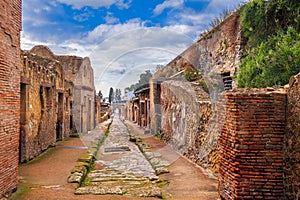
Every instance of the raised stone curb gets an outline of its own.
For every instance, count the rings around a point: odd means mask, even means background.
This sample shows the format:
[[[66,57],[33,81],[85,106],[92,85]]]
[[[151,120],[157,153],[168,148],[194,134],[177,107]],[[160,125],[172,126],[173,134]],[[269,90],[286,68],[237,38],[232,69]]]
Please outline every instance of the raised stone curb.
[[[89,171],[82,182],[80,187],[76,189],[75,194],[80,195],[88,194],[101,195],[120,195],[134,197],[153,197],[162,198],[164,195],[160,187],[166,182],[159,179],[150,161],[148,160],[161,157],[161,155],[151,153],[151,148],[143,143],[140,138],[136,138],[140,145],[144,145],[142,149],[135,143],[131,142],[129,132],[126,126],[119,118],[115,118],[113,123],[111,125],[104,144],[100,149],[97,157],[101,158],[94,162],[97,169]],[[127,147],[130,151],[108,151],[108,149],[116,149],[119,147]],[[117,157],[114,159],[108,159],[111,154]],[[145,157],[144,152],[148,152],[149,158]],[[157,166],[160,162],[156,162]]]
[[[143,142],[141,138],[131,133],[130,136],[130,141],[135,143],[139,148],[143,154],[150,163],[155,171],[156,175],[164,174],[165,173],[169,173],[168,166],[171,164],[165,160],[162,159],[162,155],[161,154],[156,152],[152,152],[151,147]]]
[[[78,185],[79,186],[82,182],[86,176],[95,160],[97,154],[100,146],[102,145],[106,138],[106,136],[104,136],[104,137],[100,139],[99,138],[97,143],[92,143],[89,147],[86,153],[82,154],[78,159],[75,166],[71,171],[71,175],[67,178],[68,183],[77,183]],[[109,122],[107,129],[109,129],[111,122],[110,124]]]
[[[71,183],[76,183],[80,184],[83,180],[86,175],[92,164],[95,159],[95,156],[98,150],[98,148],[94,148],[92,147],[78,159],[76,164],[74,168],[71,170],[71,174],[68,178],[68,182]]]

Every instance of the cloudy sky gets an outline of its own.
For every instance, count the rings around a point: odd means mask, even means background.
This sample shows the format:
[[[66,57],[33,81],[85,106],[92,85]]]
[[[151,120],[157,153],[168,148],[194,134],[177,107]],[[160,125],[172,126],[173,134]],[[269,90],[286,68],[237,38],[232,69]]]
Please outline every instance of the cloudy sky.
[[[96,89],[107,95],[110,87],[119,88],[125,88],[138,80],[140,74],[149,68],[153,73],[158,64],[165,65],[173,59],[198,38],[200,33],[209,28],[210,22],[224,10],[236,8],[243,0],[23,0],[23,28],[21,40],[22,49],[30,49],[35,45],[41,44],[46,45],[56,54],[64,54],[90,57],[94,69]]]

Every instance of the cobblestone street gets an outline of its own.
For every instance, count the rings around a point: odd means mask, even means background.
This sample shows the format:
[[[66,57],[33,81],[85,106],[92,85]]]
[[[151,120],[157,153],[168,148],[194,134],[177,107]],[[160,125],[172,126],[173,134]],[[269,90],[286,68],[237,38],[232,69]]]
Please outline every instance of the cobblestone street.
[[[175,152],[169,147],[151,135],[146,135],[138,126],[126,121],[126,125],[116,114],[110,127],[110,132],[98,152],[94,167],[88,174],[81,186],[77,188],[76,184],[67,183],[66,181],[73,166],[80,155],[86,151],[82,147],[91,143],[93,139],[98,139],[103,136],[108,122],[101,124],[87,135],[82,136],[82,141],[76,138],[60,143],[58,148],[53,149],[43,155],[36,160],[20,166],[20,182],[19,191],[14,195],[12,199],[137,199],[142,200],[145,196],[148,199],[164,198],[171,199],[185,199],[192,200],[196,199],[211,200],[218,198],[217,187],[217,181],[206,176],[201,169],[190,162]],[[71,146],[79,148],[62,148]]]
[[[156,138],[151,135],[144,134],[143,130],[126,120],[127,127],[117,114],[116,114],[110,128],[110,132],[105,142],[101,147],[98,153],[95,163],[95,169],[88,174],[83,186],[78,188],[75,193],[78,194],[115,194],[134,197],[148,197],[188,199],[218,199],[217,188],[217,184],[215,180],[207,177],[201,169],[188,161]]]
[[[116,115],[110,127],[110,132],[103,145],[98,152],[97,159],[95,162],[95,170],[92,170],[87,176],[84,186],[77,189],[75,194],[116,194],[129,196],[148,197],[162,197],[162,192],[157,183],[162,182],[159,179],[150,163],[143,154],[137,145],[130,141],[130,135],[126,126],[120,119],[118,115]]]

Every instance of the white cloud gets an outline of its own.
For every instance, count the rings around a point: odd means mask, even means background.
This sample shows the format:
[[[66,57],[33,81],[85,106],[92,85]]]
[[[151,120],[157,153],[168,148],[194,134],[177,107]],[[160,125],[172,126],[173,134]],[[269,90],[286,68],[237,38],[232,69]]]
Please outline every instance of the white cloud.
[[[193,42],[193,39],[186,35],[191,29],[185,26],[172,26],[161,28],[152,28],[144,27],[141,22],[139,29],[136,23],[134,27],[130,24],[119,24],[110,29],[105,35],[114,35],[113,37],[109,37],[101,43],[95,48],[90,56],[93,64],[95,77],[95,83],[98,90],[101,89],[105,95],[106,93],[105,89],[112,87],[122,89],[137,81],[139,75],[147,69],[155,69],[157,64],[166,64],[183,51],[187,46]],[[97,27],[91,35],[104,35],[97,30],[101,27]],[[116,30],[122,30],[122,33],[116,35]],[[132,29],[128,31],[124,28],[131,27]]]
[[[88,32],[86,40],[90,43],[95,43],[95,42],[99,43],[108,38],[117,35],[122,34],[125,32],[132,30],[138,29],[145,26],[144,25],[143,22],[138,19],[132,19],[123,24],[102,24],[98,26],[93,30],[89,32]]]
[[[89,6],[95,8],[105,7],[108,8],[113,5],[115,5],[120,9],[127,9],[129,8],[132,1],[133,0],[127,0],[129,1],[123,0],[58,0],[59,2],[64,3],[71,6],[76,9],[80,9],[84,7]]]
[[[105,15],[104,19],[107,25],[108,24],[114,24],[119,23],[120,20],[112,15],[114,14],[110,12],[108,12],[106,16]]]
[[[27,34],[25,34],[22,30],[21,35],[21,49],[26,50],[28,50],[32,48],[33,46],[38,45],[42,45],[49,46],[54,45],[54,43],[46,42],[38,41],[33,39]]]
[[[179,12],[173,12],[171,17],[168,18],[168,23],[172,25],[181,24],[190,25],[188,26],[193,27],[194,30],[197,30],[197,36],[201,32],[206,30],[210,28],[210,23],[215,17],[220,15],[225,9],[228,9],[233,10],[238,7],[238,5],[244,2],[246,0],[226,0],[228,1],[220,0],[211,0],[207,7],[201,12],[197,12],[194,10],[190,8],[184,8]],[[198,1],[203,2],[207,0],[188,0],[191,1]]]
[[[89,18],[94,16],[94,13],[85,8],[81,13],[73,17],[73,19],[77,21],[82,22],[89,20]]]
[[[155,15],[158,15],[162,13],[165,9],[170,8],[181,8],[183,6],[184,2],[184,0],[167,0],[163,2],[163,3],[156,6],[153,12],[154,12]]]

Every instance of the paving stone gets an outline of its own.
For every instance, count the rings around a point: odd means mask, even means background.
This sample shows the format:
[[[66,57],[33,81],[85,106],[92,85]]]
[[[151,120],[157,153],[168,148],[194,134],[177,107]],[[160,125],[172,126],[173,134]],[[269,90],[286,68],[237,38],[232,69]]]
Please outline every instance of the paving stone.
[[[113,120],[113,122],[110,127],[110,132],[99,152],[97,156],[98,159],[94,162],[100,164],[105,168],[100,170],[94,170],[88,173],[88,178],[85,182],[86,186],[78,188],[75,193],[78,194],[121,194],[129,196],[150,197],[161,197],[161,189],[155,184],[159,179],[151,164],[144,155],[136,144],[130,141],[130,136],[127,128],[121,120],[116,116]],[[152,153],[150,150],[149,146],[141,143],[142,148],[147,150],[147,155],[153,159],[158,159],[157,164],[159,164],[161,155]],[[105,149],[118,149],[120,148],[128,148],[131,150],[129,151],[106,152]],[[111,156],[117,155],[115,159],[109,159],[111,154]]]

